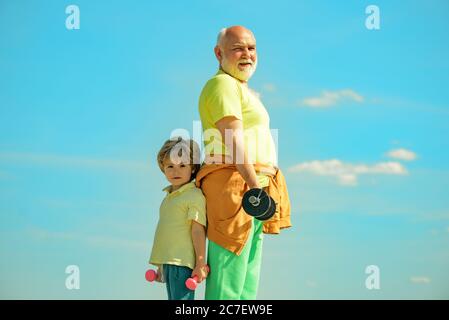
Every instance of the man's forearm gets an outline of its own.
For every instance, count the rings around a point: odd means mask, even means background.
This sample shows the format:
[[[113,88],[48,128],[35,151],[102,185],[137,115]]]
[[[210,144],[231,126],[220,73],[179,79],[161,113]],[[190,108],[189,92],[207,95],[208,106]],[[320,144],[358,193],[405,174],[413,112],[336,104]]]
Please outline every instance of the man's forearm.
[[[236,167],[238,171],[247,184],[250,189],[253,188],[257,188],[259,187],[257,175],[253,165],[248,163],[243,163],[245,164],[236,164]]]
[[[233,163],[235,164],[238,171],[249,187],[250,188],[255,188],[259,186],[258,181],[254,166],[248,158],[245,148],[243,126],[242,121],[232,117],[225,117],[216,123],[217,127],[220,132],[222,140],[231,154]]]
[[[233,148],[234,152],[233,156],[234,162],[238,171],[249,187],[250,188],[258,188],[258,181],[255,169],[253,164],[248,160],[248,156],[246,151],[244,147],[243,136],[242,131],[241,131],[235,135],[233,141]],[[240,163],[242,159],[243,159],[243,163]]]

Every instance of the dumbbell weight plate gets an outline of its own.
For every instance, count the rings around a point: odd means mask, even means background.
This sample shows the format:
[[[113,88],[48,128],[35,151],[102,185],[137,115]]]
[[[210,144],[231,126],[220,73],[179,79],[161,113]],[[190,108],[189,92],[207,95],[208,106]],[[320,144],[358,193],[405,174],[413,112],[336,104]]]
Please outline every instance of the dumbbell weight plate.
[[[268,220],[275,214],[276,210],[276,204],[272,198],[270,197],[271,202],[269,203],[271,204],[268,211],[264,214],[261,216],[257,217],[258,220],[262,220],[263,221]]]
[[[261,217],[268,219],[274,214],[273,209],[273,204],[275,212],[275,204],[272,200],[270,196],[263,190],[258,188],[254,188],[247,191],[244,195],[242,201],[242,206],[246,213],[260,220],[266,220]],[[252,197],[258,198],[258,203],[254,204],[249,200],[255,199]]]

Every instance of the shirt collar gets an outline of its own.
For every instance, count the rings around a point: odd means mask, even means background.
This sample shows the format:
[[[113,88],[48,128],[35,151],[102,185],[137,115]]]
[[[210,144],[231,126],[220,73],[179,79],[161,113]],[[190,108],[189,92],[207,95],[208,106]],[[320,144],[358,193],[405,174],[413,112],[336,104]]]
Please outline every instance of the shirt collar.
[[[167,195],[173,195],[179,193],[181,193],[194,187],[195,187],[195,182],[193,181],[190,182],[185,184],[176,190],[172,192],[170,192],[172,186],[170,185],[164,188],[163,191],[167,192]]]
[[[240,84],[243,84],[240,80],[227,73],[220,68],[219,68],[216,74],[217,75],[225,74],[231,77],[235,80]],[[247,84],[247,82],[244,83]]]
[[[224,69],[219,68],[216,74],[217,75],[223,75],[221,74],[227,75],[231,77],[237,81],[240,82],[239,80],[234,77],[223,70]]]

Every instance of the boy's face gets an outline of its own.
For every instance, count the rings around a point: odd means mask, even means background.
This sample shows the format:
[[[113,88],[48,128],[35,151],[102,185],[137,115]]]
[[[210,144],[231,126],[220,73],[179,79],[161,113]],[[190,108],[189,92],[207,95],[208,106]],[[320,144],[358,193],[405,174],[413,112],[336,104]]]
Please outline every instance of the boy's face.
[[[185,184],[189,182],[192,172],[192,167],[189,163],[189,159],[182,158],[174,163],[171,161],[169,156],[164,159],[163,164],[164,173],[167,179],[172,185],[174,190]]]

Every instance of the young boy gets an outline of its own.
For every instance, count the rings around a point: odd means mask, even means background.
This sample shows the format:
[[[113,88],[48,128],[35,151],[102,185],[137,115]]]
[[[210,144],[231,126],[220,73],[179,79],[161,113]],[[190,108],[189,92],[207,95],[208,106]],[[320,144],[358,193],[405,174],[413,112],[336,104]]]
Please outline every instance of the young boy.
[[[167,140],[162,147],[157,156],[158,165],[171,185],[164,189],[167,193],[160,207],[159,220],[154,238],[150,262],[158,267],[156,282],[166,282],[168,300],[194,300],[194,291],[187,289],[185,283],[187,279],[196,275],[199,283],[206,278],[208,273],[205,256],[206,236],[206,214],[205,199],[200,188],[196,187],[193,181],[200,167],[198,145],[192,140],[184,140],[180,137],[174,140]]]

